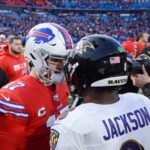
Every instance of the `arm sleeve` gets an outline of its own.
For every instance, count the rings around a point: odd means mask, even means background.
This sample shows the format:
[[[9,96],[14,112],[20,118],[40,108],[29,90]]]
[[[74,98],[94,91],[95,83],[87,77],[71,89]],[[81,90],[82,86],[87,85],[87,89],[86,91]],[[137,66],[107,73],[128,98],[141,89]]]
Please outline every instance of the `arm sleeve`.
[[[59,124],[60,125],[56,125],[52,127],[51,132],[50,142],[50,146],[52,150],[79,150],[84,149],[80,147],[84,144],[81,144],[82,140],[82,136],[79,134],[72,131],[67,128],[66,128]]]
[[[24,145],[25,130],[27,122],[28,122],[29,115],[25,107],[23,102],[19,99],[14,97],[9,93],[8,94],[7,89],[1,89],[0,92],[0,150],[22,150],[22,148]]]
[[[19,123],[8,119],[5,115],[1,114],[0,115],[0,150],[11,150],[22,149],[24,145],[23,139],[25,131],[25,125]]]
[[[0,68],[0,88],[9,82],[9,80],[5,72]]]

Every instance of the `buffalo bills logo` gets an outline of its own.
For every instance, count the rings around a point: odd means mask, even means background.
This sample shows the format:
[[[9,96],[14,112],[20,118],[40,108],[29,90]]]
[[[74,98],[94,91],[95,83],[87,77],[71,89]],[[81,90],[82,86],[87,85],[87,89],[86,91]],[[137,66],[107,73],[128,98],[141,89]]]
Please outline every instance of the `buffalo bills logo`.
[[[32,37],[34,39],[32,40],[36,42],[35,43],[39,44],[49,42],[54,39],[55,36],[52,30],[48,28],[42,28],[38,29],[35,29],[31,31],[27,37],[27,40]]]

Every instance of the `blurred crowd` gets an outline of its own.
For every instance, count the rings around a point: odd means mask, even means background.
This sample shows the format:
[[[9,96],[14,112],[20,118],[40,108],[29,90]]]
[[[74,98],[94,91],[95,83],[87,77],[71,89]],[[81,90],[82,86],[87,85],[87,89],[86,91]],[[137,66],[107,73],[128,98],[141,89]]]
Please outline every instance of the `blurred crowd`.
[[[150,8],[150,3],[149,5],[148,0],[113,0],[96,0],[98,1],[88,0],[89,1],[85,0],[12,0],[14,1],[8,0],[0,0],[0,3],[4,4],[15,5],[32,6],[41,6],[51,8],[57,8],[82,9],[127,9]]]
[[[116,13],[98,14],[93,14],[85,13],[87,14],[71,13],[60,13],[54,14],[47,12],[43,12],[37,13],[29,11],[24,10],[24,12],[22,11],[18,11],[12,12],[12,11],[5,13],[0,13],[0,27],[4,29],[5,29],[5,33],[7,36],[11,34],[17,35],[18,36],[22,38],[25,37],[25,36],[32,27],[39,23],[46,22],[54,22],[66,27],[66,28],[73,38],[74,42],[77,42],[79,39],[88,34],[99,33],[110,35],[121,42],[132,36],[135,37],[139,31],[140,32],[145,31],[150,32],[150,27],[149,29],[150,24],[149,19],[150,21],[150,17],[148,13],[136,13],[128,14],[128,16],[123,16],[123,14]]]

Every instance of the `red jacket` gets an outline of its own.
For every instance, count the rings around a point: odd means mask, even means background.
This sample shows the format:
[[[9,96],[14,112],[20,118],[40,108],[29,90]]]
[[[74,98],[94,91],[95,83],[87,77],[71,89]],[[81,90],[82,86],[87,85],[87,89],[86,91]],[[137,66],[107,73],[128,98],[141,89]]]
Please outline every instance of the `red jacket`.
[[[13,81],[17,79],[22,76],[26,75],[28,72],[28,64],[23,55],[24,54],[19,54],[18,57],[13,56],[9,51],[8,48],[8,46],[7,46],[3,48],[1,52],[0,50],[0,68],[4,71],[7,76],[9,80],[10,81],[8,82]]]
[[[150,45],[146,44],[142,44],[141,42],[134,42],[127,40],[128,41],[124,41],[122,44],[122,45],[127,52],[129,56],[130,56],[133,58],[139,57],[138,56],[143,49],[148,46]]]
[[[0,41],[0,50],[2,50],[6,45],[7,47],[7,42]]]

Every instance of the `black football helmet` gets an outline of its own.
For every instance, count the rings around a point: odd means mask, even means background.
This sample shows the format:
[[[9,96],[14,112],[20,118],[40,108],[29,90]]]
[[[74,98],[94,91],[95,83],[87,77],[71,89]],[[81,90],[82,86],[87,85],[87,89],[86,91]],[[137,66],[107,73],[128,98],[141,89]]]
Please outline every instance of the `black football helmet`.
[[[104,35],[95,34],[93,35],[87,36],[83,38],[79,41],[75,47],[75,48],[70,54],[67,67],[66,68],[66,73],[67,79],[72,91],[76,89],[76,91],[78,94],[84,89],[90,87],[119,87],[122,85],[126,84],[128,76],[127,73],[127,60],[126,53],[124,49],[120,43],[114,39],[108,36]]]

